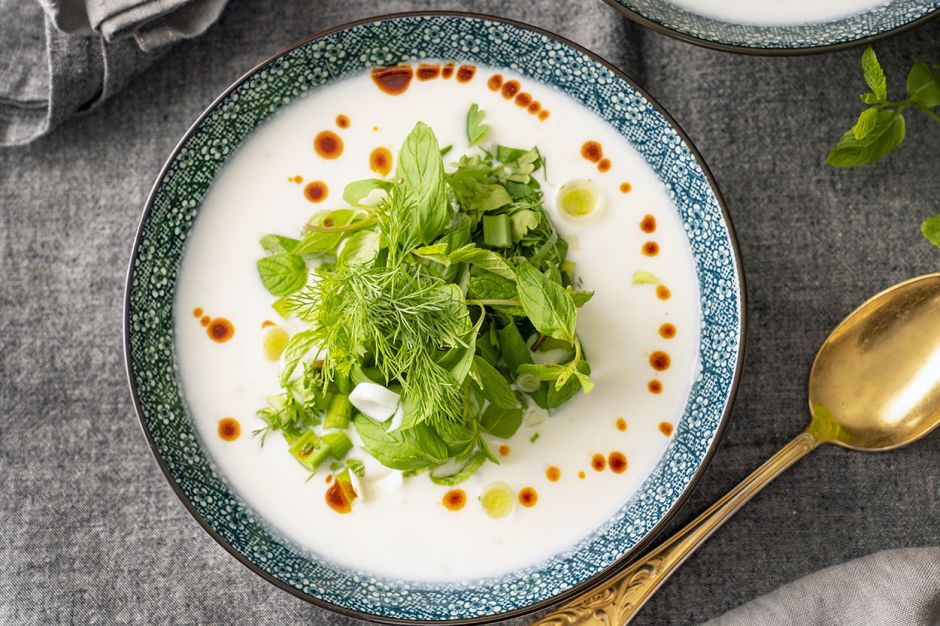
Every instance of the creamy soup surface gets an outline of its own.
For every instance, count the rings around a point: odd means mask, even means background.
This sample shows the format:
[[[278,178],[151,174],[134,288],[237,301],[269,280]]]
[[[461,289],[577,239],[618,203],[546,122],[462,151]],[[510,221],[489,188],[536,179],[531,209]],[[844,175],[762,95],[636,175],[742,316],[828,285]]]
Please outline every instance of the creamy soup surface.
[[[807,24],[832,21],[863,12],[888,3],[884,0],[777,0],[772,2],[765,0],[667,0],[673,4],[697,14],[716,19],[735,23],[765,25],[790,25]]]
[[[690,387],[697,374],[700,317],[697,281],[686,233],[663,185],[638,153],[610,126],[574,100],[552,88],[506,71],[482,67],[469,71],[423,81],[415,79],[400,96],[383,93],[368,73],[339,81],[289,105],[253,133],[233,155],[211,188],[190,234],[181,269],[175,302],[176,338],[182,387],[203,444],[234,490],[278,533],[299,547],[335,563],[375,574],[419,581],[449,581],[490,576],[532,565],[571,547],[603,525],[636,492],[660,459],[685,408]],[[273,322],[294,333],[304,328],[297,320],[283,321],[271,307],[275,299],[262,286],[255,264],[264,253],[257,241],[268,232],[297,236],[314,211],[343,207],[342,190],[348,182],[371,177],[370,152],[384,146],[395,159],[402,141],[419,120],[431,126],[443,146],[454,146],[444,158],[446,168],[469,150],[465,127],[470,104],[482,107],[491,130],[484,143],[539,149],[548,164],[543,187],[546,210],[568,242],[583,289],[595,290],[594,298],[578,312],[578,332],[591,365],[596,388],[588,395],[580,394],[540,424],[524,423],[511,440],[488,438],[492,450],[500,450],[500,464],[487,463],[459,488],[466,492],[467,504],[455,512],[441,503],[450,487],[434,485],[425,474],[406,478],[378,463],[357,446],[350,455],[366,463],[360,498],[350,514],[339,515],[324,503],[328,466],[313,476],[291,456],[280,433],[269,434],[264,445],[251,432],[265,425],[255,414],[269,395],[279,393],[278,366],[264,357],[260,338],[264,322]],[[562,216],[554,204],[558,187],[573,179],[592,179],[607,204],[598,217],[580,222]],[[490,519],[477,501],[482,488],[501,480],[518,492],[529,486],[538,495],[534,507],[516,505],[508,518]],[[492,86],[492,75],[519,82],[521,90],[540,103],[541,116]],[[325,160],[313,148],[313,138],[324,129],[337,133],[344,145],[340,158]],[[623,453],[628,467],[619,473],[591,466],[596,454],[608,459],[612,452]],[[581,150],[587,140],[599,143],[607,163],[586,159]],[[636,272],[652,273],[660,284],[633,284]],[[233,333],[224,343],[212,340],[211,333]],[[670,358],[665,370],[655,360],[664,353]],[[213,320],[228,319],[231,328],[219,328]]]

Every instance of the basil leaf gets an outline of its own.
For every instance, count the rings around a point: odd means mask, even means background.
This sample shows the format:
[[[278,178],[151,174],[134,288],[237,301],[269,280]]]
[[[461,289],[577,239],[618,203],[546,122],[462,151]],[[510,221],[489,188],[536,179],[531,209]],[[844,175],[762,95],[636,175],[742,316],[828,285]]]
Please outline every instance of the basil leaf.
[[[576,309],[571,296],[558,284],[549,280],[529,262],[524,262],[516,268],[517,280],[517,288],[523,309],[538,332],[573,343],[575,339]]]
[[[378,252],[380,245],[380,239],[379,235],[376,231],[368,230],[361,230],[356,232],[347,239],[338,255],[337,260],[338,265],[343,266],[359,265],[371,262],[375,257]]]
[[[518,374],[528,374],[534,376],[542,381],[554,381],[560,377],[567,369],[564,365],[550,363],[548,364],[524,364],[518,367]]]
[[[485,137],[490,128],[482,122],[486,114],[474,103],[470,106],[467,117],[466,130],[470,146],[474,146]]]
[[[480,387],[482,395],[494,405],[503,408],[518,408],[520,403],[509,383],[497,369],[480,356],[474,356],[472,365],[472,369],[475,375],[473,377]]]
[[[260,240],[260,244],[264,250],[272,254],[292,253],[299,242],[299,240],[274,234],[270,234],[265,236]]]
[[[321,255],[333,253],[338,245],[349,232],[322,232],[314,231],[308,233],[293,250],[293,254],[306,254]],[[339,209],[319,213],[310,220],[313,225],[323,227],[338,227],[347,226],[352,223],[357,216],[361,215],[361,211],[350,209]]]
[[[863,110],[851,131],[856,140],[862,140],[874,129],[877,123],[878,115],[878,109],[874,107]]]
[[[491,434],[500,438],[507,439],[513,436],[521,425],[524,413],[522,409],[514,408],[504,408],[494,405],[490,405],[483,413],[481,420],[481,425],[482,429]]]
[[[436,239],[441,233],[448,219],[447,194],[445,189],[443,164],[438,142],[432,130],[420,121],[407,137],[400,151],[396,177],[415,203],[415,210],[411,225],[416,243],[428,243]]]
[[[298,290],[306,284],[307,276],[307,268],[305,262],[300,256],[293,254],[278,254],[259,259],[257,263],[258,272],[265,288],[274,296],[285,296]]]
[[[478,248],[473,244],[469,244],[450,253],[448,257],[451,262],[466,262],[498,275],[510,281],[515,281],[515,274],[506,259],[497,253],[487,249]]]
[[[940,106],[940,75],[934,73],[930,70],[929,66],[923,63],[919,63],[912,66],[907,78],[907,90],[912,99],[918,104],[927,108],[932,109]]]
[[[462,483],[477,471],[487,459],[486,455],[483,451],[479,451],[467,461],[465,465],[456,472],[450,475],[440,476],[430,473],[429,477],[432,482],[438,485],[447,486],[453,486]]]
[[[570,286],[566,287],[566,292],[571,296],[576,308],[580,308],[593,298],[594,292],[592,291],[587,291],[575,290]]]
[[[459,423],[449,420],[443,420],[440,424],[436,425],[435,429],[438,435],[447,446],[449,455],[459,460],[465,459],[472,453],[476,446],[477,435],[476,422],[467,420],[473,425],[473,428],[468,427],[465,423]]]
[[[498,330],[499,345],[501,349],[503,357],[507,364],[510,373],[514,376],[518,375],[520,366],[532,363],[531,353],[515,324],[510,322],[502,328]]]
[[[442,357],[438,363],[441,367],[447,370],[458,384],[462,384],[471,369],[476,348],[477,335],[485,317],[484,313],[481,314],[477,321],[464,338],[465,346],[459,346],[452,348]]]
[[[865,81],[879,100],[883,101],[887,99],[887,87],[885,75],[874,51],[870,45],[863,54],[861,63]]]
[[[383,424],[375,421],[358,412],[353,419],[353,424],[366,451],[387,467],[403,471],[414,471],[444,463],[448,457],[446,444],[424,424],[420,424],[410,429],[403,431],[388,432]]]
[[[940,215],[926,220],[921,224],[921,232],[926,239],[939,248],[940,248]]]
[[[903,115],[894,110],[880,110],[873,129],[861,140],[856,139],[851,130],[846,132],[835,147],[828,154],[827,161],[830,165],[838,167],[853,167],[873,163],[894,151],[901,143],[905,137],[906,127]]]
[[[355,181],[346,185],[343,192],[343,200],[351,205],[359,207],[364,206],[359,203],[377,189],[388,191],[392,186],[392,182],[373,178]]]
[[[281,357],[281,366],[280,383],[282,387],[286,386],[298,364],[310,351],[314,347],[316,335],[316,331],[312,329],[297,333],[291,337],[287,344]]]

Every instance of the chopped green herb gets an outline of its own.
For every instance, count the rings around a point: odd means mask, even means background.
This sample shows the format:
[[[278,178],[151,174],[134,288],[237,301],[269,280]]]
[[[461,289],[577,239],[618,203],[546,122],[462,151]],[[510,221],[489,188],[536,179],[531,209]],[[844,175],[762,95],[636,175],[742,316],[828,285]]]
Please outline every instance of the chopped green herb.
[[[532,443],[535,443],[540,437],[540,433],[534,433],[530,439],[531,444]]]
[[[490,128],[482,122],[486,114],[474,102],[469,109],[467,117],[467,135],[470,145],[473,146],[480,142],[485,137]]]

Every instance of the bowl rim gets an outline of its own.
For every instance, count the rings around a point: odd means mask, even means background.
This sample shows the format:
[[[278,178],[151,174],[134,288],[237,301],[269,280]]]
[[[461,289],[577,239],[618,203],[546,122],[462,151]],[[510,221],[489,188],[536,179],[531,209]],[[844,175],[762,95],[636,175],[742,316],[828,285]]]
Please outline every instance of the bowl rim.
[[[618,0],[602,0],[632,21],[653,31],[679,41],[712,50],[752,56],[778,57],[795,56],[806,56],[831,52],[838,52],[871,44],[877,41],[912,30],[940,16],[940,7],[912,21],[879,33],[852,40],[815,46],[784,48],[756,47],[743,45],[722,43],[694,36],[654,21],[621,4]]]
[[[179,140],[161,168],[150,190],[137,226],[125,279],[122,318],[122,333],[125,373],[138,422],[153,457],[167,482],[184,507],[206,533],[230,555],[255,574],[282,590],[320,608],[345,616],[376,623],[390,624],[465,625],[490,623],[523,616],[561,604],[600,586],[641,555],[684,506],[704,475],[722,440],[738,392],[746,351],[748,305],[744,270],[737,235],[718,185],[699,151],[676,121],[653,97],[620,69],[597,54],[562,36],[525,22],[483,13],[446,10],[418,10],[380,14],[342,23],[307,36],[274,53],[244,73],[208,104]],[[685,487],[658,523],[622,557],[575,586],[535,603],[491,615],[445,620],[413,620],[377,615],[342,606],[303,592],[263,570],[219,535],[197,511],[185,494],[158,451],[156,443],[146,424],[132,368],[130,325],[131,292],[135,264],[143,237],[143,227],[150,217],[157,194],[170,168],[185,145],[217,106],[245,82],[286,54],[319,38],[358,26],[385,20],[434,16],[451,17],[495,22],[534,32],[576,50],[607,69],[641,95],[667,122],[689,148],[715,195],[717,205],[726,226],[738,285],[739,316],[738,345],[734,370],[725,404],[714,436],[699,466]]]

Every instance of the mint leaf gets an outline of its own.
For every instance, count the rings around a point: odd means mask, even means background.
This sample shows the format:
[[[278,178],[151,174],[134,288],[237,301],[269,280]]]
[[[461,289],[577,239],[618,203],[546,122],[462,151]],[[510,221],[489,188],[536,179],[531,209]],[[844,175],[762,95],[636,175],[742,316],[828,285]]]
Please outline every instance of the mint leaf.
[[[482,273],[478,275],[471,276],[468,287],[468,298],[482,300],[514,300],[518,299],[518,293],[514,283],[495,274],[489,273]]]
[[[940,215],[926,220],[921,224],[921,232],[926,239],[934,245],[940,248]]]
[[[307,268],[303,259],[295,254],[278,254],[258,259],[257,266],[261,280],[265,288],[274,296],[284,296],[294,292],[303,287],[307,279]]]
[[[860,100],[865,104],[873,105],[878,103],[879,101],[876,95],[870,92],[864,93],[859,96]]]
[[[866,82],[879,101],[885,101],[887,98],[887,89],[886,78],[875,53],[872,47],[869,47],[864,51],[861,62],[864,78]]]
[[[522,409],[502,408],[491,404],[483,413],[481,417],[481,426],[483,430],[497,437],[505,439],[511,438],[515,434],[522,422],[524,413]]]
[[[573,343],[575,339],[576,308],[571,296],[558,284],[549,280],[533,265],[526,260],[516,268],[517,288],[523,309],[537,331],[543,334]]]
[[[466,130],[470,146],[474,146],[485,137],[490,128],[483,122],[486,113],[480,109],[477,104],[473,103],[470,107],[467,117]]]
[[[366,451],[387,467],[403,471],[415,471],[444,463],[448,457],[447,445],[425,424],[419,424],[407,430],[400,430],[389,433],[384,425],[358,413],[352,421]]]
[[[296,247],[300,240],[274,234],[270,234],[265,236],[260,240],[260,244],[264,250],[271,254],[291,253]]]
[[[293,249],[294,254],[303,254],[324,255],[334,253],[336,248],[348,232],[326,232],[314,231],[308,233]],[[360,216],[363,212],[352,209],[338,209],[338,210],[319,212],[309,222],[316,226],[329,228],[347,226],[353,222],[356,217]]]
[[[880,110],[875,121],[874,128],[861,140],[857,139],[851,130],[846,132],[835,147],[828,154],[827,161],[830,165],[838,167],[853,167],[873,163],[894,151],[901,143],[905,137],[906,127],[904,117],[900,112],[893,110]]]
[[[316,330],[306,330],[293,335],[288,342],[281,357],[281,366],[280,383],[282,387],[286,385],[290,379],[299,362],[312,350],[315,344]]]
[[[460,470],[450,475],[440,476],[430,473],[429,477],[432,482],[438,485],[447,486],[453,486],[462,483],[477,471],[487,459],[486,455],[483,451],[479,451],[472,456]]]
[[[379,189],[387,191],[391,188],[393,182],[373,178],[355,181],[350,183],[344,188],[343,195],[343,200],[348,203],[354,206],[364,206],[359,203],[375,190]]]
[[[483,395],[491,404],[503,408],[518,408],[520,403],[509,384],[500,372],[480,356],[474,356],[473,360],[471,377],[477,381]]]
[[[581,307],[593,298],[594,292],[592,291],[585,291],[575,290],[570,286],[566,287],[566,292],[568,292],[577,309]]]
[[[856,123],[852,128],[851,131],[856,140],[862,140],[874,129],[878,118],[878,109],[874,107],[863,110]]]
[[[440,235],[448,219],[447,193],[445,188],[443,164],[437,139],[432,130],[425,123],[419,122],[405,140],[400,151],[396,177],[403,181],[401,185],[415,204],[413,217],[410,223],[415,242],[419,244],[430,243]]]
[[[929,109],[932,109],[940,106],[940,75],[934,74],[925,63],[914,64],[909,73],[907,79],[907,91],[914,102]]]
[[[567,369],[564,365],[551,364],[524,364],[519,366],[517,370],[519,374],[528,374],[534,376],[542,381],[556,381]]]
[[[515,274],[508,262],[500,255],[490,250],[478,248],[473,244],[468,244],[450,253],[448,256],[451,262],[466,262],[497,275],[508,280],[515,281]]]

